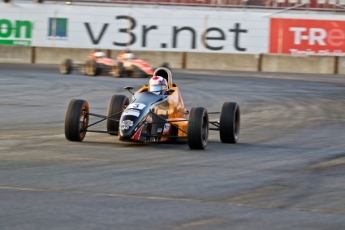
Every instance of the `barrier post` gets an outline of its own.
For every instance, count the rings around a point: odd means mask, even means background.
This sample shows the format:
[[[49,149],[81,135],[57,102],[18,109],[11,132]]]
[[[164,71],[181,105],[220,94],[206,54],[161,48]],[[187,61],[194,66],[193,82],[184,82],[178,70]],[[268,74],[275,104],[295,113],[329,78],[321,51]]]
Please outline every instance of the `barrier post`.
[[[35,64],[36,62],[36,47],[31,47],[31,64]]]
[[[334,65],[334,74],[338,74],[339,59],[339,56],[335,56]]]
[[[182,69],[186,69],[186,60],[187,58],[186,57],[187,53],[186,52],[182,52]]]

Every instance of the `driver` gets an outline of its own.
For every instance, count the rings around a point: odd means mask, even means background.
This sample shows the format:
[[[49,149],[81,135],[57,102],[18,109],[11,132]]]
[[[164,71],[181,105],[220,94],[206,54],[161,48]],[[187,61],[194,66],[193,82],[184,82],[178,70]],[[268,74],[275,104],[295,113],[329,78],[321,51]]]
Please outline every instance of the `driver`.
[[[131,60],[135,59],[135,57],[133,53],[129,50],[125,50],[123,51],[119,54],[118,58],[127,60]]]
[[[96,52],[95,51],[94,55],[96,58],[100,58],[105,57],[105,53],[100,51]]]
[[[167,83],[166,79],[160,76],[154,76],[150,79],[148,87],[148,91],[153,93],[157,95],[163,95],[167,94],[168,87],[168,83]]]
[[[102,52],[99,50],[93,50],[89,56],[89,58],[94,59],[101,58],[106,56],[104,52]]]
[[[133,60],[134,58],[134,54],[132,53],[125,53],[124,55],[123,53],[123,58],[127,60]]]

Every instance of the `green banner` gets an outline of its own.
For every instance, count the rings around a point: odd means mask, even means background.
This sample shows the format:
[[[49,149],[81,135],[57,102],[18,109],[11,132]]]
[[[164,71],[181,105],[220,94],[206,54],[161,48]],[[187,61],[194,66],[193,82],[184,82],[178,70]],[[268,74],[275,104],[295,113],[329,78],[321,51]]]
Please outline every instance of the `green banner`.
[[[31,41],[25,40],[0,40],[0,45],[4,45],[17,46],[31,46]]]

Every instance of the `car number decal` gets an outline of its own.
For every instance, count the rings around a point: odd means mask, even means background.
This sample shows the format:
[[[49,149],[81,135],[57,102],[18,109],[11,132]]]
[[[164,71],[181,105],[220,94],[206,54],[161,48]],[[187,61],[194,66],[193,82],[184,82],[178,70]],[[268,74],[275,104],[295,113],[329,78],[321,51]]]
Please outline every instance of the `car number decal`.
[[[121,122],[121,127],[120,125],[121,130],[125,130],[129,129],[130,126],[133,126],[133,121],[129,120],[125,120]]]
[[[131,109],[126,110],[128,109],[126,109],[123,113],[122,115],[130,115],[134,116],[139,117],[140,113],[140,111]]]
[[[130,108],[137,109],[141,110],[146,107],[146,105],[142,103],[133,103],[127,106],[127,108]]]
[[[163,132],[167,132],[168,131],[170,127],[170,123],[165,123]]]

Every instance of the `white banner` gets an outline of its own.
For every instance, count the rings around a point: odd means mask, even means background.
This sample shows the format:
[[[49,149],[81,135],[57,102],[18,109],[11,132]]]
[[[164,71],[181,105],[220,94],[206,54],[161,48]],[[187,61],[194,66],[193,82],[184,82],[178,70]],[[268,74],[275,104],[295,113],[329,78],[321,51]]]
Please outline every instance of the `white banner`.
[[[209,52],[236,53],[267,53],[269,37],[269,18],[263,17],[263,13],[199,10],[191,10],[171,8],[155,8],[123,7],[84,6],[55,4],[47,3],[42,4],[26,3],[10,4],[0,3],[0,45],[28,45],[40,47],[98,48],[105,49],[122,49],[129,48],[135,50],[160,51]]]

